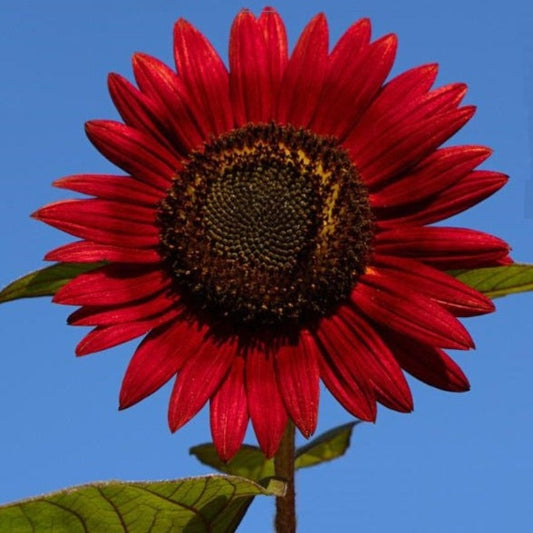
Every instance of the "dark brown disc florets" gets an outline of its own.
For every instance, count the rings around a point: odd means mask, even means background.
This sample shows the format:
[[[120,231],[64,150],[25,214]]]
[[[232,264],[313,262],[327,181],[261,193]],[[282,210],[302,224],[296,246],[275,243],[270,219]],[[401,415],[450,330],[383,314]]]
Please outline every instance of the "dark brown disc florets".
[[[158,215],[163,255],[179,289],[201,308],[226,317],[237,323],[268,325],[295,320],[299,322],[328,314],[342,300],[347,298],[366,266],[373,232],[372,216],[367,192],[346,152],[333,140],[294,127],[270,124],[246,126],[223,135],[206,144],[202,151],[192,153],[184,168],[175,179],[167,196],[160,204]]]

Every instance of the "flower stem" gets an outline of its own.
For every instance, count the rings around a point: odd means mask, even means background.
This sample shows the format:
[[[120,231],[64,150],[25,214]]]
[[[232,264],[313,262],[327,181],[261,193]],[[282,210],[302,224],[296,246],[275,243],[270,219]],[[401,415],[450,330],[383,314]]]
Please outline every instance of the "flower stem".
[[[276,497],[276,507],[275,528],[277,533],[295,533],[296,529],[295,495],[294,476],[295,446],[295,428],[293,422],[289,421],[277,453],[274,457],[275,473],[277,477],[281,478],[287,482],[287,490],[285,496],[281,497]]]

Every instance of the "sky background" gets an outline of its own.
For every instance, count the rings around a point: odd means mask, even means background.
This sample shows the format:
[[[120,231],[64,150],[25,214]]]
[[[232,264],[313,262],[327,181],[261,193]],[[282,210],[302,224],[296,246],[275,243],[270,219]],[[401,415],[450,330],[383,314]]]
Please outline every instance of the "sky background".
[[[531,345],[533,293],[498,299],[496,314],[466,320],[478,350],[454,355],[471,380],[472,390],[465,394],[444,393],[411,380],[416,410],[408,416],[380,408],[376,425],[358,425],[347,457],[297,474],[299,531],[417,532],[527,532],[533,522],[533,357]],[[45,203],[69,196],[49,185],[56,178],[74,173],[114,171],[84,137],[83,122],[93,118],[118,118],[106,90],[106,74],[113,70],[131,78],[130,58],[134,51],[144,51],[172,64],[172,24],[179,16],[185,17],[206,34],[226,60],[230,23],[241,6],[259,13],[264,3],[227,0],[116,0],[81,2],[50,0],[6,0],[0,6],[0,170],[0,206],[0,286],[42,265],[45,252],[73,239],[29,218],[29,214]],[[74,358],[74,348],[85,330],[64,325],[70,309],[43,298],[0,305],[0,503],[96,480],[154,480],[199,475],[211,472],[188,455],[189,447],[210,440],[206,410],[173,436],[165,424],[169,385],[128,411],[117,412],[120,383],[136,342],[83,358]],[[497,234],[512,244],[515,260],[533,262],[533,187],[531,168],[533,124],[533,8],[531,2],[478,0],[416,1],[321,1],[271,1],[284,17],[292,46],[307,21],[320,10],[328,15],[332,44],[352,22],[366,15],[372,19],[374,38],[393,31],[399,35],[399,50],[393,74],[423,63],[438,61],[441,67],[437,85],[464,80],[470,87],[465,103],[478,105],[477,113],[451,144],[480,144],[492,147],[495,153],[483,167],[504,172],[512,177],[503,191],[453,221],[456,225],[472,227]],[[255,501],[239,531],[264,533],[272,530],[273,499],[263,498]],[[324,391],[321,397],[318,433],[353,419]],[[256,443],[250,431],[246,441]]]

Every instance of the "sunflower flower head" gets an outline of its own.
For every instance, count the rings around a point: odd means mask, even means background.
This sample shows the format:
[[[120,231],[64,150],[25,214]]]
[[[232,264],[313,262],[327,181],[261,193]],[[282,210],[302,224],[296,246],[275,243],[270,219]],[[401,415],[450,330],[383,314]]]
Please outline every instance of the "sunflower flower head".
[[[231,28],[228,69],[207,39],[189,23],[179,19],[174,30],[175,71],[151,56],[136,54],[133,59],[134,85],[116,73],[109,76],[109,91],[123,121],[90,121],[85,128],[90,141],[108,159],[124,171],[125,175],[81,174],[60,179],[54,184],[92,197],[57,202],[41,208],[33,216],[81,239],[49,252],[45,259],[63,262],[106,262],[103,266],[75,278],[57,292],[53,301],[81,307],[68,318],[70,324],[94,327],[76,348],[81,356],[143,336],[124,377],[120,397],[120,408],[132,406],[174,378],[168,416],[171,431],[179,429],[209,401],[212,438],[221,458],[228,461],[240,447],[250,419],[264,454],[274,455],[290,418],[306,438],[316,429],[320,379],[346,410],[363,420],[375,420],[377,402],[404,413],[413,409],[404,371],[433,386],[452,391],[468,390],[467,378],[443,349],[472,349],[473,341],[457,317],[483,314],[494,310],[489,299],[448,275],[448,270],[509,264],[509,247],[500,239],[474,230],[431,225],[467,209],[499,189],[508,179],[501,173],[476,169],[491,153],[483,146],[440,146],[473,116],[473,106],[460,106],[467,87],[459,83],[433,89],[437,65],[418,66],[386,82],[396,51],[396,36],[388,35],[372,42],[367,18],[353,24],[330,51],[326,18],[319,14],[308,23],[289,56],[284,23],[276,11],[267,7],[258,18],[245,9],[238,14]]]

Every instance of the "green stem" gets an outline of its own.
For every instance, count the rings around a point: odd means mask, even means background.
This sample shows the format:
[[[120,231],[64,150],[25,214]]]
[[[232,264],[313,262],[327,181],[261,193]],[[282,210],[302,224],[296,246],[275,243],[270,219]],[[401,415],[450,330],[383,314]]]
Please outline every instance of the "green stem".
[[[295,446],[295,430],[293,422],[289,421],[279,448],[274,458],[275,472],[276,476],[283,479],[287,482],[287,490],[284,497],[276,497],[276,507],[275,528],[277,533],[295,533],[296,529],[295,495],[294,478]]]

